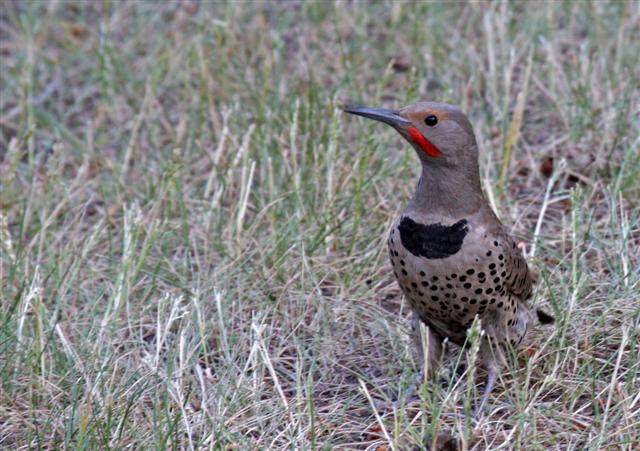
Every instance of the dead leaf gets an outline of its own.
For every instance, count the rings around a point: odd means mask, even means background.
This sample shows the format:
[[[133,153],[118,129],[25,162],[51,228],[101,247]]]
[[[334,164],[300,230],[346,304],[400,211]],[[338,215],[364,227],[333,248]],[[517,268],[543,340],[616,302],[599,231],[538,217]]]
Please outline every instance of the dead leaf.
[[[435,442],[435,447],[433,451],[457,451],[460,449],[457,439],[451,433],[447,432],[440,432],[437,436]]]
[[[551,177],[554,167],[554,162],[553,157],[548,157],[543,160],[543,161],[540,166],[540,171],[546,178]]]
[[[392,67],[395,72],[403,72],[407,71],[411,68],[413,64],[411,58],[407,55],[402,55],[392,58]]]
[[[382,436],[382,428],[378,423],[374,423],[367,431],[366,436],[366,441],[373,441],[381,438]]]

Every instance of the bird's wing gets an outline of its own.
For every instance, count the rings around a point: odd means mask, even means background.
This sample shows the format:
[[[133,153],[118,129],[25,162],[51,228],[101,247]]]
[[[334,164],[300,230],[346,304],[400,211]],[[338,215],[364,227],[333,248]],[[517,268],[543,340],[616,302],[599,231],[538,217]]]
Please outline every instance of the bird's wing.
[[[505,248],[504,253],[507,264],[507,273],[504,281],[504,285],[507,291],[517,297],[524,306],[527,307],[526,301],[532,297],[533,287],[535,281],[533,276],[521,251],[517,246],[514,239],[510,236],[506,236],[505,243]],[[535,313],[540,324],[551,324],[555,322],[555,317],[538,308]]]
[[[506,290],[524,302],[532,296],[534,280],[532,274],[524,257],[521,251],[517,246],[514,239],[506,233],[504,241],[504,247],[505,265],[507,269],[504,284]]]

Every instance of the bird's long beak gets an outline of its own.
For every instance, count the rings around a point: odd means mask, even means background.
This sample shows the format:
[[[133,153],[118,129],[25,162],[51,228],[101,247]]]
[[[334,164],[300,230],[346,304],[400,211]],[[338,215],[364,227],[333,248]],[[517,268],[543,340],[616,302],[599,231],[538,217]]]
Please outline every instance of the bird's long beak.
[[[399,111],[390,109],[366,107],[357,107],[347,106],[342,109],[348,113],[361,116],[383,122],[392,126],[395,128],[404,127],[411,125],[409,121],[400,116]]]
[[[419,129],[408,120],[400,116],[399,111],[390,109],[365,107],[354,107],[349,106],[342,108],[345,112],[376,120],[390,125],[396,129],[406,139],[418,146],[431,157],[439,157],[443,153],[435,146],[421,133]]]

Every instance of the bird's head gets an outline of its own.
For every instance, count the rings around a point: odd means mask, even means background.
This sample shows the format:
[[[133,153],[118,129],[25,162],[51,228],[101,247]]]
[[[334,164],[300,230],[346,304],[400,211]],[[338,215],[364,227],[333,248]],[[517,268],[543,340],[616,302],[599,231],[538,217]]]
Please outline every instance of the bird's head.
[[[417,102],[399,110],[379,108],[349,106],[344,108],[345,112],[380,121],[392,126],[415,148],[423,164],[427,165],[442,166],[451,168],[477,166],[477,148],[474,133],[469,120],[459,107],[447,104],[432,102]]]

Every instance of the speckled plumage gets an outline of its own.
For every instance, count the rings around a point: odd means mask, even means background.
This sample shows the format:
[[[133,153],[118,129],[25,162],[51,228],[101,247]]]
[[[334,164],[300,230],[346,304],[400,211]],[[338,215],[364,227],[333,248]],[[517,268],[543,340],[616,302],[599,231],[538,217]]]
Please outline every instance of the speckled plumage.
[[[455,106],[430,102],[419,102],[399,111],[370,108],[345,108],[348,112],[384,122],[394,127],[414,148],[421,162],[422,172],[417,188],[405,209],[392,226],[388,240],[389,253],[395,276],[414,313],[414,341],[419,349],[418,356],[427,355],[430,370],[436,368],[444,338],[463,346],[474,318],[478,317],[485,335],[480,346],[480,358],[488,372],[483,404],[491,391],[498,372],[504,362],[504,346],[520,344],[531,324],[552,322],[553,318],[541,311],[537,312],[526,303],[532,294],[533,282],[527,263],[514,240],[491,209],[481,189],[478,165],[478,151],[472,127],[464,113]],[[422,340],[417,336],[419,321],[428,326],[429,348],[425,353],[421,347]]]
[[[388,241],[390,257],[396,278],[412,308],[421,320],[443,338],[462,346],[466,338],[466,331],[471,325],[476,315],[491,328],[491,335],[500,342],[508,341],[514,345],[520,342],[526,332],[528,324],[533,320],[529,308],[524,301],[532,295],[532,280],[527,265],[513,239],[504,231],[495,218],[495,230],[488,230],[477,214],[467,219],[469,231],[457,253],[446,257],[430,259],[414,255],[403,245],[398,228],[402,216],[393,224]]]

